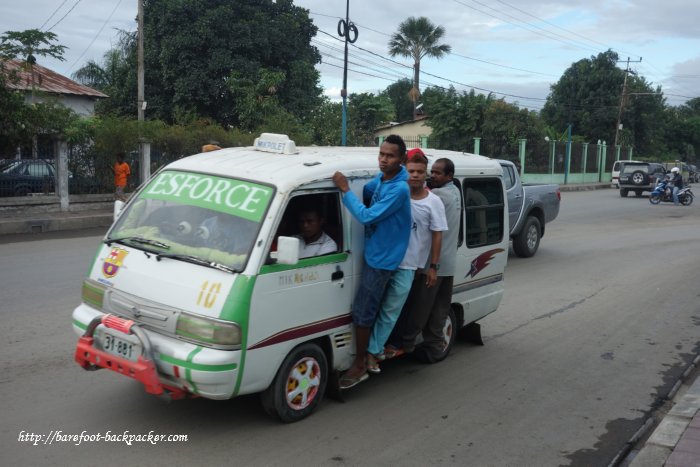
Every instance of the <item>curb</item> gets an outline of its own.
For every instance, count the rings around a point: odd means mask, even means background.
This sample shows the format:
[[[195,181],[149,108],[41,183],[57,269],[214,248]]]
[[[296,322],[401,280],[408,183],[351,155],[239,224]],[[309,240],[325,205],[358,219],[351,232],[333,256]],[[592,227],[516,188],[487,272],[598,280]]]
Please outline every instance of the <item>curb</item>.
[[[639,451],[633,455],[634,446],[654,424],[654,414],[649,415],[640,429],[636,432],[608,465],[608,467],[614,467],[620,465],[626,465],[630,467],[655,467],[664,465],[671,455],[682,436],[700,409],[700,378],[696,378],[681,397],[677,397],[682,384],[686,383],[700,361],[700,355],[697,355],[676,382],[665,398],[665,401],[670,401],[674,404],[658,423],[656,427]]]
[[[84,212],[66,214],[38,215],[28,217],[8,218],[0,218],[0,235],[17,234],[29,234],[82,229],[101,227],[108,227],[112,224],[113,216],[112,212],[98,211],[82,211]]]

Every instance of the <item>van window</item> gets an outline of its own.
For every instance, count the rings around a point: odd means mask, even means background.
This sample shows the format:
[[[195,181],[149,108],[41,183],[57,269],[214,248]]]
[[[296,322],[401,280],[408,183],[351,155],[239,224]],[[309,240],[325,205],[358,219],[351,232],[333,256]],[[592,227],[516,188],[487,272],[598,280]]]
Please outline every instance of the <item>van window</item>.
[[[466,208],[466,243],[469,248],[478,247],[486,245],[500,243],[504,234],[504,201],[501,181],[496,178],[491,179],[466,179],[464,183],[464,197]]]
[[[308,248],[306,256],[300,255],[300,260],[313,256],[322,256],[343,251],[344,243],[339,193],[335,191],[330,192],[298,193],[291,198],[285,210],[275,236],[275,240],[280,236],[295,236],[300,238],[300,249],[304,246],[303,218],[308,220],[310,214],[312,219],[318,218],[322,219],[320,226],[321,232],[330,238],[332,242],[326,241],[324,248]],[[276,240],[272,246],[271,251],[276,250]],[[332,249],[327,245],[332,245],[334,242],[336,248]]]

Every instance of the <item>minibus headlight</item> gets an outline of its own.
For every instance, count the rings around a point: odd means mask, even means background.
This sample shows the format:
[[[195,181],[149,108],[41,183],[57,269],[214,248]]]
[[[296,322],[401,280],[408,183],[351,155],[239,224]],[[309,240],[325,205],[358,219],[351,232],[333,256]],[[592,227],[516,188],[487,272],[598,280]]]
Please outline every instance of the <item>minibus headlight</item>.
[[[104,297],[106,289],[106,286],[90,279],[87,279],[83,282],[81,294],[82,301],[86,304],[98,310],[102,310]]]
[[[241,331],[239,326],[234,323],[182,312],[178,318],[176,329],[176,334],[185,338],[214,346],[235,346],[241,344]]]

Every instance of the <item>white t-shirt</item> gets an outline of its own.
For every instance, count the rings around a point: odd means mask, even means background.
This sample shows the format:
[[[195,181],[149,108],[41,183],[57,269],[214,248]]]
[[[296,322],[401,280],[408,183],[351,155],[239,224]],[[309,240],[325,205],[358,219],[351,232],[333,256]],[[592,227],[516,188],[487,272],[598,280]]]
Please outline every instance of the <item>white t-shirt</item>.
[[[445,212],[445,208],[443,203],[439,197],[428,191],[428,196],[422,199],[418,200],[411,199],[412,227],[407,250],[399,268],[415,270],[419,268],[423,268],[428,260],[431,248],[432,240],[432,232],[437,231],[447,231],[448,229]]]
[[[299,239],[299,259],[323,255],[325,254],[337,252],[337,244],[333,239],[324,232],[322,232],[321,236],[315,241],[307,244],[301,235],[295,235],[294,237]]]

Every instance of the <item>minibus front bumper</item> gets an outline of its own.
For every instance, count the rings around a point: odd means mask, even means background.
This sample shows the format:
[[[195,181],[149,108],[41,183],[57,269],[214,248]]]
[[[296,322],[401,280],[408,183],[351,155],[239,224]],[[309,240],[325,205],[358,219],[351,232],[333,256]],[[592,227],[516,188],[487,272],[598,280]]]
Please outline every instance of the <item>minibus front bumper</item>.
[[[85,370],[94,370],[105,368],[143,383],[145,392],[156,395],[165,395],[176,399],[199,396],[212,399],[229,399],[234,396],[234,390],[238,377],[240,351],[230,351],[207,348],[173,338],[145,329],[136,322],[113,315],[105,315],[82,303],[73,313],[73,327],[80,336],[75,353],[75,360]],[[134,356],[129,356],[126,348],[133,344],[137,350]],[[105,343],[116,343],[109,353],[105,348]],[[104,335],[107,331],[111,336],[106,342]],[[100,332],[101,340],[96,334]]]

